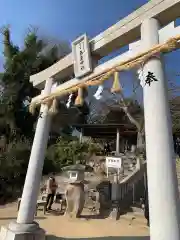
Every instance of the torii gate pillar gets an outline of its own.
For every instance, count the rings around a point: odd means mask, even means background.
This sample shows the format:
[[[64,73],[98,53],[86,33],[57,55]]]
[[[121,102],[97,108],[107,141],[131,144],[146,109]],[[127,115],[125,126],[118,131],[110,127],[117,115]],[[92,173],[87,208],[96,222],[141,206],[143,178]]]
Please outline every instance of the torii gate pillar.
[[[45,150],[47,146],[48,139],[51,120],[51,116],[48,113],[48,107],[45,103],[41,105],[40,113],[43,114],[39,118],[37,122],[36,130],[32,147],[28,168],[25,181],[21,202],[16,222],[10,222],[9,226],[1,228],[0,236],[0,240],[24,240],[28,239],[39,240],[45,240],[45,231],[39,227],[38,223],[34,222],[34,218],[39,190],[41,179],[44,161]],[[53,79],[51,78],[46,80],[46,84],[43,93],[45,95],[50,93],[52,89],[53,85]]]
[[[167,91],[167,83],[165,79],[162,60],[162,56],[158,55],[148,60],[143,67],[143,76],[147,76],[148,72],[152,72],[158,81],[151,82],[150,86],[143,82],[144,100],[145,132],[146,134],[147,173],[148,179],[149,206],[150,218],[150,232],[151,240],[167,240],[171,239],[176,240],[180,240],[180,233],[178,189],[176,173],[176,166],[173,148],[172,128]],[[159,43],[159,33],[158,35],[159,25],[158,20],[154,19],[146,19],[141,26],[141,41],[145,49],[151,48],[154,45]]]

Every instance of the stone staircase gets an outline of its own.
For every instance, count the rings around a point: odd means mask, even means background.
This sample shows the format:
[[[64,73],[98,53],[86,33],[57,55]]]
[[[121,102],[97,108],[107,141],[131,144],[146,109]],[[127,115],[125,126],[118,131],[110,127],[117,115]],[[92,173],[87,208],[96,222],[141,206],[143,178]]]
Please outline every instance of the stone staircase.
[[[133,159],[131,158],[129,158],[124,161],[124,165],[126,174],[125,174],[126,176],[122,179],[120,183],[121,187],[121,191],[120,189],[122,195],[121,199],[121,203],[123,203],[127,201],[126,195],[129,199],[130,197],[129,205],[131,205],[134,201],[135,200],[131,199],[132,194],[134,194],[132,190],[132,185],[133,185],[137,187],[139,186],[139,180],[142,180],[144,174],[146,170],[146,163],[144,163],[142,167],[138,172],[138,169],[136,173],[136,170],[132,170],[128,167],[133,163]],[[178,184],[179,194],[180,192],[180,158],[177,158],[176,161],[176,168],[177,174]]]
[[[136,173],[136,170],[131,170],[131,167],[130,167],[134,162],[133,158],[127,158],[129,159],[125,159],[124,164],[125,171],[125,175],[123,179],[122,179],[120,183],[121,187],[121,193],[123,193],[122,200],[121,202],[124,202],[126,198],[125,196],[128,196],[128,192],[130,196],[133,194],[132,191],[132,185],[137,186],[137,188],[139,184],[139,180],[143,178],[143,174],[145,173],[146,169],[146,163],[144,163],[142,167],[138,172],[138,169]],[[176,161],[176,168],[177,174],[178,184],[179,194],[180,192],[180,158],[177,158]],[[129,203],[130,205],[131,203],[131,199]],[[125,184],[127,186],[122,186]]]
[[[119,154],[119,158],[120,156],[122,160],[122,170],[120,172],[120,182],[127,177],[131,175],[136,168],[137,166],[136,167],[137,162],[136,157],[135,158],[134,154],[130,153],[125,153],[127,154]],[[109,172],[112,173],[113,176],[116,171],[117,170],[111,170],[111,168]],[[112,177],[110,173],[110,179],[111,181],[114,179],[111,179]]]
[[[140,202],[140,198],[144,196],[144,176],[146,169],[146,162],[143,162],[141,165],[137,163],[136,157],[132,153],[128,153],[126,154],[121,154],[118,156],[122,158],[123,171],[120,172],[119,184],[114,183],[114,173],[117,171],[113,169],[109,169],[109,176],[106,180],[110,181],[112,185],[111,192],[111,198],[110,205],[112,206],[113,201],[114,202],[118,202],[117,210],[115,214],[117,217],[119,213],[118,207],[119,208],[120,206],[120,212],[130,208],[134,211],[132,208],[134,205],[138,206],[134,203],[138,203]],[[106,201],[108,201],[107,198]]]
[[[145,171],[146,171],[146,163],[143,163],[143,164],[140,169],[132,170],[128,167],[133,163],[133,159],[128,158],[130,159],[125,160],[124,164],[126,175],[121,181],[120,184],[120,188],[121,198],[120,205],[123,206],[125,202],[125,207],[129,207],[130,206],[132,210],[133,213],[134,211],[133,206],[138,202],[140,194],[138,194],[137,201],[137,202],[134,196],[134,189],[132,189],[132,186],[136,188],[138,188],[140,185],[141,183],[141,190],[140,190],[142,193],[142,187],[143,187],[142,183]],[[177,174],[178,184],[179,194],[180,192],[180,158],[177,158],[176,161],[176,168]],[[138,206],[138,211],[137,210],[136,208],[135,212],[137,212],[140,211],[142,215],[142,213],[141,209],[140,210]]]
[[[142,186],[141,182],[144,181],[145,162],[143,165],[140,169],[138,168],[137,167],[137,161],[133,154],[129,153],[130,154],[121,154],[120,157],[122,158],[123,166],[123,170],[120,174],[120,179],[118,186],[118,192],[119,198],[118,200],[120,204],[121,209],[125,207],[133,206],[133,205],[136,200],[136,192],[139,192],[139,188],[140,184]],[[97,188],[96,187],[100,184],[104,186],[102,186],[104,194],[106,195],[103,194],[104,199],[107,205],[112,203],[111,202],[111,196],[108,197],[108,182],[114,183],[114,177],[113,170],[111,174],[110,174],[108,180],[105,175],[103,176],[99,176],[93,173],[88,173],[85,177],[85,178],[88,183],[85,187],[85,193],[87,196],[86,198],[88,199],[88,193],[92,188],[92,190]],[[67,183],[67,177],[61,174],[62,175],[56,176],[56,180],[59,186],[58,192],[64,191],[66,187]],[[47,176],[43,179],[42,184],[45,184],[47,180],[48,176]],[[89,203],[89,199],[87,202],[87,206],[90,206],[94,204]]]

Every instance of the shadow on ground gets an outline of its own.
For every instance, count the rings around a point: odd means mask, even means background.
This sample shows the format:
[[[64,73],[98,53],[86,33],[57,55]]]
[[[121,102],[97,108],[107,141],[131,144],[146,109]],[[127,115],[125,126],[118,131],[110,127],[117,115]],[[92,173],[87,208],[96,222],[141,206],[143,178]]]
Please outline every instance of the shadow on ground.
[[[64,238],[58,237],[51,235],[47,235],[46,238],[46,240],[73,240],[77,239],[84,240],[147,240],[151,239],[147,236],[135,236],[137,237],[129,236],[124,236],[110,237],[112,236],[106,237],[101,237],[85,238]]]
[[[105,217],[98,214],[93,214],[95,215],[82,215],[78,218],[82,219],[86,219],[88,222],[88,220],[97,219],[105,219]]]
[[[16,217],[0,217],[0,220],[16,220],[18,218]],[[41,220],[46,219],[46,217],[37,217],[34,219]]]
[[[65,212],[58,210],[49,210],[45,213],[47,214],[54,215],[54,216],[58,216],[62,215],[63,217],[64,213]],[[41,211],[42,211],[42,210],[41,209]]]
[[[82,218],[83,218],[87,220],[94,219],[105,219],[109,217],[111,212],[110,208],[109,210],[105,210],[103,211],[99,214],[88,214],[90,215],[86,214],[83,214],[79,217]]]

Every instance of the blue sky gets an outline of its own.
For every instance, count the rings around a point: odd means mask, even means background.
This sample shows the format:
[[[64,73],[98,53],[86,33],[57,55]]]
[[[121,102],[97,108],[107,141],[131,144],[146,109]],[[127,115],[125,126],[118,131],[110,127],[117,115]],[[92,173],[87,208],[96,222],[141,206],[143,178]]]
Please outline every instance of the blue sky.
[[[147,0],[30,0],[0,0],[0,26],[9,24],[11,30],[13,42],[21,46],[23,45],[23,39],[27,31],[28,27],[33,26],[39,28],[39,33],[53,38],[66,41],[70,43],[80,35],[86,32],[89,37],[91,38],[95,36],[120,20],[147,2]],[[177,54],[172,54],[167,58],[168,66],[172,71],[176,71],[174,62],[178,59],[180,55],[176,53]],[[0,36],[0,54],[2,51],[2,39]],[[0,67],[2,70],[2,55],[0,55]]]
[[[70,42],[80,35],[86,32],[90,38],[95,36],[99,33],[118,21],[148,1],[146,0],[127,0],[129,1],[121,0],[30,0],[0,0],[0,25],[10,24],[12,32],[12,38],[17,44],[22,43],[23,36],[30,25],[37,26],[42,33],[61,39],[61,38]]]

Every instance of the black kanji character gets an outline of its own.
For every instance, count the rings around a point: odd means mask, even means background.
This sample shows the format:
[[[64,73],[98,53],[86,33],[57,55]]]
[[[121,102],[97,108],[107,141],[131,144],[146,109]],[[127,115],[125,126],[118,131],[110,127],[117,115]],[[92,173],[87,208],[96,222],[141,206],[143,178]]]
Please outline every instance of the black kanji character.
[[[81,54],[80,59],[80,61],[83,61],[83,56]]]
[[[80,50],[83,50],[84,52],[84,43],[82,41],[79,45]]]
[[[154,81],[158,81],[152,72],[148,71],[148,74],[147,74],[145,83],[149,85],[150,87],[150,84]]]
[[[39,117],[40,118],[44,117],[41,115],[44,113],[40,112]]]

